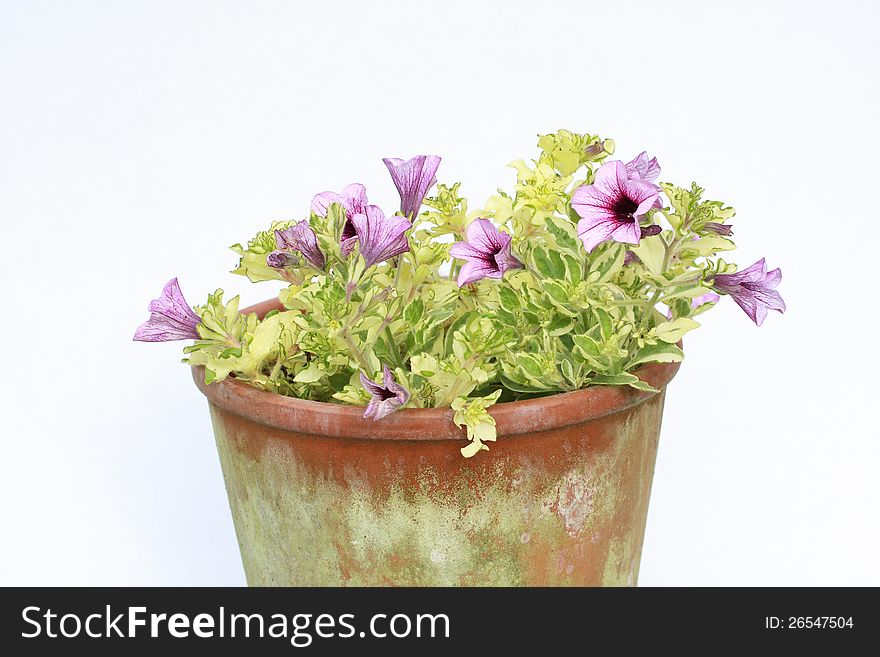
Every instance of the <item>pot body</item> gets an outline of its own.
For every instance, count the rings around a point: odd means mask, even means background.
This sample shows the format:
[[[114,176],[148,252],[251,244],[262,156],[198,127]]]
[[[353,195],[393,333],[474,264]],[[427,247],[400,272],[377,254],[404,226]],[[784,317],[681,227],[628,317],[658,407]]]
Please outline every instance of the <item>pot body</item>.
[[[457,444],[447,440],[376,440],[301,434],[261,424],[209,401],[216,440],[247,580],[250,585],[320,586],[325,585],[497,586],[632,585],[636,583],[665,395],[659,394],[629,408],[592,420],[537,433],[503,436],[489,449],[468,460],[460,456]]]
[[[497,423],[498,441],[471,459],[463,459],[458,449],[466,443],[464,430],[454,426],[450,409],[403,409],[377,422],[361,418],[361,408],[297,400],[262,391],[231,378],[206,386],[202,368],[192,368],[195,381],[208,398],[220,460],[248,584],[260,586],[561,586],[636,585],[667,382],[677,372],[678,364],[650,364],[636,372],[661,392],[652,394],[621,387],[599,387],[537,399],[497,405],[489,409]],[[263,313],[275,304],[267,303],[248,310]]]

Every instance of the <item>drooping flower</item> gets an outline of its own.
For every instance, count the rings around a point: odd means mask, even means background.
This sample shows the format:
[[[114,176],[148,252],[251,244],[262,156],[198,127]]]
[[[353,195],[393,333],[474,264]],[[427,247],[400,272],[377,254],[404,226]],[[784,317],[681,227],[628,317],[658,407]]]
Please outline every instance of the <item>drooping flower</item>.
[[[360,247],[360,253],[364,258],[368,267],[410,250],[406,233],[413,225],[406,217],[398,215],[387,217],[380,208],[374,205],[368,205],[363,213],[353,215],[352,222]]]
[[[320,193],[314,196],[311,203],[311,211],[319,216],[326,217],[330,204],[337,203],[343,207],[346,217],[340,236],[340,248],[343,256],[348,256],[353,249],[357,239],[355,234],[354,227],[351,221],[355,214],[363,213],[368,203],[365,187],[357,182],[345,187],[340,194],[328,191]]]
[[[765,259],[763,258],[746,269],[732,274],[719,274],[714,277],[713,288],[722,294],[729,295],[759,327],[762,324],[769,310],[775,310],[782,313],[786,310],[786,306],[780,294],[775,290],[782,278],[781,269],[776,269],[768,272]]]
[[[659,188],[649,181],[630,177],[626,167],[620,160],[605,163],[597,170],[593,184],[580,186],[572,195],[572,207],[582,219],[578,223],[578,234],[583,241],[587,252],[591,252],[598,244],[608,240],[637,245],[641,239],[640,219],[659,202]]]
[[[435,175],[441,161],[441,157],[434,155],[419,155],[405,161],[399,158],[383,158],[384,162],[400,195],[401,201],[400,209],[403,215],[413,219],[418,215],[421,205],[429,190],[436,182]]]
[[[733,235],[733,231],[731,225],[724,224],[717,222],[708,222],[704,225],[704,229],[715,234],[722,236],[729,236]]]
[[[149,319],[138,327],[133,337],[133,341],[158,342],[180,340],[196,339],[200,337],[196,329],[200,322],[200,319],[186,301],[180,289],[177,278],[173,278],[164,287],[160,297],[150,302],[148,309],[150,313]]]
[[[316,269],[323,270],[326,263],[325,257],[318,244],[316,234],[309,224],[308,220],[303,220],[285,229],[275,231],[276,250],[268,254],[266,260],[270,267],[281,269],[299,265],[299,260],[292,252],[300,253],[306,261]]]
[[[466,261],[459,272],[458,279],[459,288],[486,277],[500,279],[507,270],[520,268],[524,266],[511,252],[511,235],[498,230],[490,220],[483,218],[477,218],[469,225],[466,232],[466,241],[455,243],[450,249],[450,255]]]
[[[625,165],[630,178],[644,180],[652,183],[659,176],[660,170],[656,157],[649,159],[647,154],[644,150],[632,160]]]
[[[404,387],[397,383],[393,374],[387,365],[383,365],[383,386],[375,383],[363,373],[360,373],[360,379],[362,384],[372,397],[366,408],[363,417],[369,419],[380,420],[407,402],[411,394]]]

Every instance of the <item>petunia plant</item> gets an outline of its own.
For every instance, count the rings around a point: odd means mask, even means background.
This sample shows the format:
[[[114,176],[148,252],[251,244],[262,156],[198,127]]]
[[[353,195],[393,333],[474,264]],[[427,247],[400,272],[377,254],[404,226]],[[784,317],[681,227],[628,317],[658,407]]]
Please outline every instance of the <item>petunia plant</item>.
[[[490,197],[482,209],[470,210],[458,184],[437,184],[438,156],[383,160],[400,195],[400,207],[391,214],[370,203],[361,183],[314,195],[307,216],[275,223],[243,245],[231,247],[240,257],[235,272],[258,282],[275,279],[287,283],[278,296],[282,309],[261,317],[239,313],[238,297],[225,301],[219,289],[201,306],[189,307],[174,278],[149,306],[150,317],[136,332],[135,341],[194,340],[184,349],[189,363],[203,366],[208,383],[232,377],[271,392],[309,400],[365,406],[364,417],[377,421],[402,408],[449,407],[468,442],[460,451],[469,458],[495,439],[495,424],[488,410],[492,404],[601,385],[653,390],[637,374],[644,363],[680,361],[682,336],[700,325],[695,318],[729,295],[758,326],[770,310],[786,310],[778,290],[780,269],[769,271],[763,259],[741,270],[718,255],[734,249],[731,207],[705,198],[703,188],[659,182],[659,162],[643,151],[626,161],[614,159],[614,141],[563,130],[539,137],[540,154],[534,162],[515,161],[515,188]]]

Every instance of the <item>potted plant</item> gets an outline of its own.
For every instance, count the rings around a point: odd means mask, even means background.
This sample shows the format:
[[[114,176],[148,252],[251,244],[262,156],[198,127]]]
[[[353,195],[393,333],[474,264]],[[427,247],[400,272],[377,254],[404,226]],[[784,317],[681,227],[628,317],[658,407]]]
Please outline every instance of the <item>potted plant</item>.
[[[439,156],[384,160],[402,201],[393,215],[370,203],[362,184],[314,196],[307,218],[278,222],[235,250],[240,258],[236,271],[253,281],[280,280],[288,283],[277,298],[239,312],[237,297],[225,302],[220,289],[194,310],[184,299],[175,278],[150,305],[150,319],[136,330],[136,341],[194,340],[185,350],[197,384],[207,397],[248,583],[257,585],[635,585],[666,388],[683,356],[681,338],[699,325],[695,318],[729,295],[759,326],[769,310],[785,311],[777,290],[781,270],[768,271],[763,259],[741,271],[717,256],[733,248],[730,206],[703,198],[703,189],[657,182],[660,166],[644,152],[629,161],[615,160],[613,141],[563,130],[540,137],[538,159],[511,163],[517,174],[514,190],[492,196],[481,210],[470,210],[458,184],[436,184]]]

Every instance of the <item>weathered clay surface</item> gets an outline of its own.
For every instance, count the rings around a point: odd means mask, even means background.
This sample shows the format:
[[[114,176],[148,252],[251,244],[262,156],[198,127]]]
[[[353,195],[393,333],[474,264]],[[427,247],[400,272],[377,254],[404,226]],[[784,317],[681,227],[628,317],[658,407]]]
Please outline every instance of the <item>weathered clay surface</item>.
[[[659,435],[664,393],[652,395],[621,388],[598,388],[541,399],[498,405],[492,411],[498,423],[499,441],[472,459],[462,459],[457,448],[465,444],[464,432],[453,425],[448,409],[402,410],[377,423],[360,418],[360,409],[280,397],[231,380],[205,387],[201,370],[194,369],[195,380],[207,395],[229,499],[247,578],[250,585],[465,585],[635,585]],[[644,367],[638,374],[656,387],[664,387],[678,367],[667,364]]]

